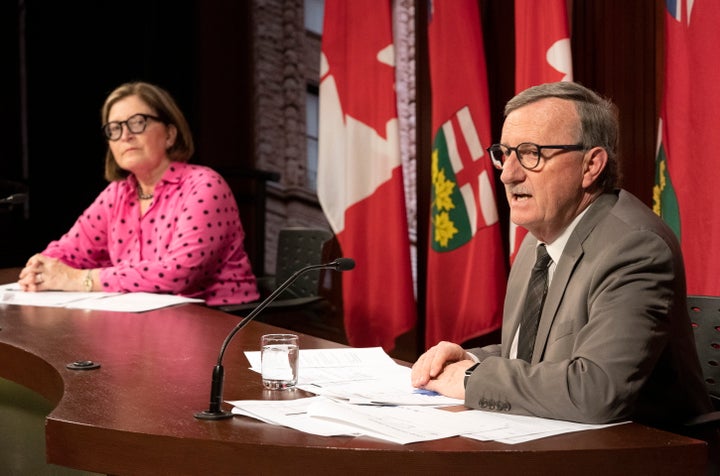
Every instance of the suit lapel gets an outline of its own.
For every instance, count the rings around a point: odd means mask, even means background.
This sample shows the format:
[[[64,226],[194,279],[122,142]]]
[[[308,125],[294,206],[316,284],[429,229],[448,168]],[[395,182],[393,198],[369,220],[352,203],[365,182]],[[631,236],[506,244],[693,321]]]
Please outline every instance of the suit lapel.
[[[604,194],[598,197],[573,231],[562,253],[559,263],[557,263],[542,312],[537,334],[535,351],[531,363],[537,363],[543,358],[550,329],[555,318],[559,305],[568,286],[573,273],[584,254],[583,244],[590,233],[595,227],[607,214],[617,200],[617,194]]]

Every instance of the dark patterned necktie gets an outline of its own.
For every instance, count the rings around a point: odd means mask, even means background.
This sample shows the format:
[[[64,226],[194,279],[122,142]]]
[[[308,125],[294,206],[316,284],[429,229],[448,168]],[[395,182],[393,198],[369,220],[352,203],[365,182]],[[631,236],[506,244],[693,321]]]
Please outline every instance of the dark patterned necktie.
[[[518,357],[530,363],[533,353],[534,345],[541,313],[547,291],[548,271],[548,266],[551,259],[544,244],[537,246],[537,258],[530,277],[524,310],[525,310],[521,323],[518,345]]]

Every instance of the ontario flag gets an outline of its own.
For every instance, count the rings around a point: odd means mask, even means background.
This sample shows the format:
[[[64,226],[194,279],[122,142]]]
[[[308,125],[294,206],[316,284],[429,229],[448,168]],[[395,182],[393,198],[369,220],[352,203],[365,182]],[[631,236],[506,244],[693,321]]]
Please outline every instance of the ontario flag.
[[[716,49],[720,41],[720,8],[715,0],[694,0],[678,1],[666,0],[665,25],[665,69],[663,102],[661,112],[655,182],[653,197],[654,209],[674,230],[680,239],[686,268],[688,295],[720,295],[720,205],[720,195],[717,190],[720,178],[717,153],[720,149],[720,129],[717,124],[720,107],[720,68],[716,60]]]
[[[552,82],[573,80],[571,51],[567,10],[567,0],[515,0],[514,8],[515,14],[515,90],[517,94],[531,86]],[[510,262],[513,262],[521,243],[527,232],[525,229],[510,222],[509,240]]]
[[[356,259],[356,268],[342,275],[344,322],[349,343],[355,347],[380,346],[387,351],[394,348],[395,338],[415,327],[417,315],[413,283],[398,128],[391,12],[391,0],[325,0],[320,85],[318,195],[322,208],[338,240],[344,256]]]
[[[498,329],[501,324],[503,299],[506,282],[506,267],[496,203],[493,167],[485,151],[491,140],[484,47],[477,0],[432,0],[429,15],[428,38],[432,104],[432,124],[433,140],[431,169],[431,209],[427,271],[426,330],[426,348],[442,339],[460,343]]]

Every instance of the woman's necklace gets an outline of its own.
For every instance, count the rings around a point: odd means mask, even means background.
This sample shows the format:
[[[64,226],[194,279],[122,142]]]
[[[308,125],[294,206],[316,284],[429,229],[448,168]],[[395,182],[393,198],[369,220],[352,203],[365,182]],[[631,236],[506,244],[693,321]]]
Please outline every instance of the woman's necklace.
[[[153,193],[145,194],[143,193],[141,188],[139,186],[138,189],[138,198],[141,200],[148,200],[152,199],[154,195]]]

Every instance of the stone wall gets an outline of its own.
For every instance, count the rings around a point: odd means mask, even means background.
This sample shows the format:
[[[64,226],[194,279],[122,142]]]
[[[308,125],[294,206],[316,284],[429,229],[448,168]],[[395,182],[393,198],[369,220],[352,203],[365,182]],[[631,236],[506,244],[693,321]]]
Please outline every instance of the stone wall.
[[[308,188],[306,145],[305,103],[308,87],[319,86],[319,74],[321,37],[304,29],[303,0],[253,0],[253,25],[255,77],[255,100],[256,118],[255,130],[256,168],[281,173],[280,182],[268,184],[268,197],[266,221],[265,270],[269,273],[274,272],[278,230],[287,226],[309,226],[329,228],[314,191]],[[398,80],[399,113],[403,156],[406,163],[406,173],[414,177],[414,115],[414,0],[397,0],[395,7],[396,57],[399,63]],[[407,191],[412,201],[408,203],[408,212],[414,224],[414,187]]]

